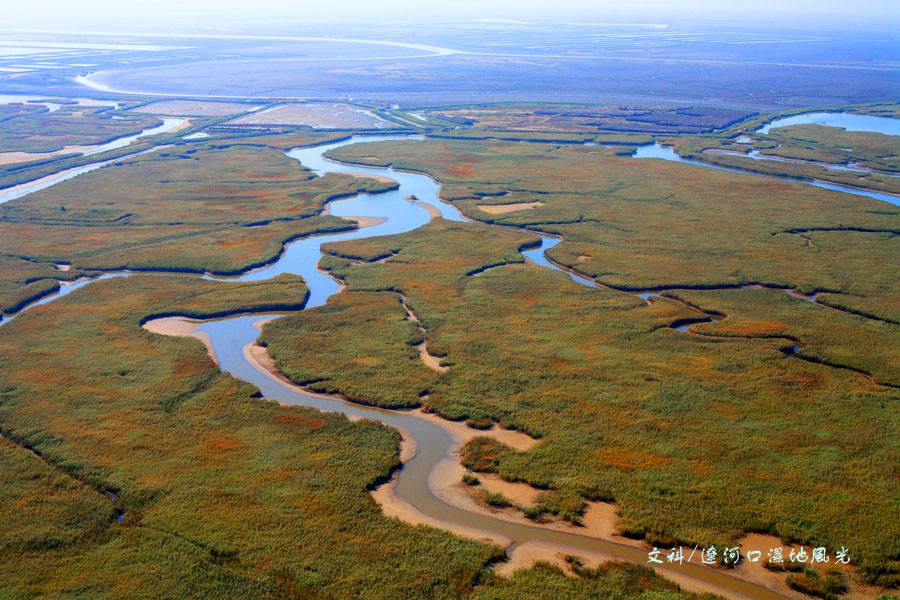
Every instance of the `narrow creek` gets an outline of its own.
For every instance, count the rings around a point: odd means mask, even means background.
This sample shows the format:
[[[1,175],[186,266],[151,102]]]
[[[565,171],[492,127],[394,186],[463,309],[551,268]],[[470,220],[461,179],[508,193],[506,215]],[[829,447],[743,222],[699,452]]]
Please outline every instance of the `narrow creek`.
[[[795,183],[805,184],[825,189],[863,196],[887,202],[894,205],[900,205],[900,196],[857,188],[818,181],[759,173],[735,168],[724,167],[701,161],[682,158],[671,148],[655,144],[638,147],[633,157],[639,159],[660,159],[745,175],[753,175]]]
[[[50,174],[40,178],[0,190],[0,204],[16,199],[39,190],[44,189],[86,173],[96,170],[111,164],[163,149],[166,146],[156,146],[147,150],[116,158],[87,164]],[[118,149],[125,148],[140,139],[174,131],[183,126],[188,120],[180,118],[165,118],[161,125],[145,129],[136,134],[126,136],[101,144],[89,146],[83,146],[71,153],[83,156],[91,156]],[[46,157],[61,156],[61,153],[47,153]],[[33,157],[42,157],[36,153]]]

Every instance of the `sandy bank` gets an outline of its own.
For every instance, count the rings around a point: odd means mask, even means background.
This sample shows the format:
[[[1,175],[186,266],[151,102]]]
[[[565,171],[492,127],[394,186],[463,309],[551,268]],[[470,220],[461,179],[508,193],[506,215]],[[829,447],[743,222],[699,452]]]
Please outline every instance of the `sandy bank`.
[[[417,201],[416,205],[428,211],[432,219],[438,218],[442,218],[442,213],[435,207],[431,204],[423,201]]]
[[[198,331],[198,324],[195,322],[184,317],[163,317],[165,318],[154,319],[144,323],[143,328],[153,333],[170,336],[186,336],[193,337],[200,340],[205,346],[210,357],[217,365],[219,364],[210,337],[206,332]]]
[[[449,367],[441,365],[441,358],[431,354],[427,349],[427,334],[419,318],[409,306],[405,295],[400,294],[401,303],[407,314],[406,320],[415,324],[419,329],[423,337],[423,341],[416,346],[418,350],[420,361],[426,366],[434,371],[442,373],[447,371]],[[427,206],[431,206],[424,203],[419,203]]]
[[[375,226],[387,222],[388,219],[385,217],[366,217],[351,216],[347,217],[343,217],[341,218],[352,220],[356,222],[359,228],[365,228]]]
[[[396,518],[409,524],[429,526],[446,530],[467,538],[487,541],[505,547],[511,545],[511,540],[502,535],[472,527],[468,527],[443,521],[426,515],[413,505],[396,495],[396,487],[399,473],[395,473],[390,481],[380,486],[371,492],[372,498],[386,516]],[[415,456],[417,449],[416,440],[406,431],[399,429],[401,436],[400,456],[401,462],[405,464]]]
[[[67,154],[83,154],[91,149],[91,146],[67,146],[59,150],[50,152],[38,153],[33,153],[17,151],[0,153],[0,165],[5,165],[33,161],[49,159]]]
[[[441,358],[429,353],[427,349],[427,343],[424,341],[417,345],[420,361],[434,371],[442,373],[448,371],[449,367],[440,364]]]
[[[518,569],[527,568],[538,562],[546,562],[558,567],[568,575],[574,575],[565,560],[565,556],[576,554],[582,559],[582,564],[587,567],[595,567],[604,561],[615,560],[614,556],[599,552],[588,552],[552,542],[538,541],[533,540],[517,546],[508,552],[508,561],[496,565],[495,572],[500,575],[508,576]]]
[[[349,175],[355,178],[360,179],[366,178],[375,180],[381,182],[394,184],[398,185],[396,181],[386,176],[372,174],[349,172],[340,172],[339,174]]]
[[[478,209],[489,214],[501,214],[523,210],[532,209],[544,205],[544,203],[539,201],[529,202],[505,204],[488,205],[484,204],[477,205]]]
[[[427,413],[420,409],[414,409],[411,413],[419,418],[434,423],[446,431],[454,441],[456,446],[460,447],[475,437],[488,437],[504,443],[517,450],[525,451],[530,449],[540,441],[518,431],[503,428],[495,424],[490,430],[481,430],[468,427],[464,422],[450,421],[432,413]]]
[[[398,518],[410,524],[430,526],[446,530],[459,535],[473,539],[489,541],[505,547],[512,543],[508,538],[488,531],[442,521],[424,514],[413,505],[397,496],[395,492],[398,474],[396,472],[391,480],[371,492],[373,498],[387,516]],[[339,396],[328,395],[315,393],[295,384],[278,371],[267,349],[254,343],[245,346],[244,355],[250,364],[271,378],[297,391],[308,394],[342,400]],[[405,464],[416,455],[417,447],[415,439],[406,431],[399,429],[401,435],[400,456],[401,462]],[[253,323],[259,328],[273,319],[269,318]]]

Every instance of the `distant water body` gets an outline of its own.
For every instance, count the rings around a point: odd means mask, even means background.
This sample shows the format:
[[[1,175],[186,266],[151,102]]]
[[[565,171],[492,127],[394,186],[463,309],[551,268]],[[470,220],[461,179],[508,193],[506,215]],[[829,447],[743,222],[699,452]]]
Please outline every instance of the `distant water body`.
[[[900,206],[900,196],[895,195],[817,181],[778,176],[731,168],[723,167],[700,161],[685,159],[681,157],[671,148],[661,146],[657,143],[649,145],[638,147],[633,156],[639,159],[655,158],[735,173],[745,174],[778,179],[791,182],[809,185],[829,190],[863,196]]]
[[[776,120],[759,129],[757,133],[766,134],[770,133],[770,129],[798,125],[806,125],[810,124],[842,128],[848,131],[857,132],[873,132],[900,137],[900,119],[838,112],[833,113],[825,112],[816,112],[797,115]]]

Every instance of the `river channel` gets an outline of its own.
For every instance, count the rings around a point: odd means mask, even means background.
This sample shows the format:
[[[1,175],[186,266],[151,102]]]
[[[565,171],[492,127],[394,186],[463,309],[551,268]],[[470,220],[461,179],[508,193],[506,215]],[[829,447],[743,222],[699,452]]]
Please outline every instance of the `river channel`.
[[[356,417],[371,418],[407,432],[416,442],[417,452],[396,475],[395,495],[434,521],[507,540],[508,552],[527,542],[547,542],[568,547],[570,553],[578,554],[579,550],[643,564],[648,562],[648,551],[636,546],[580,535],[574,527],[571,532],[528,525],[462,509],[438,499],[429,483],[439,465],[452,458],[456,444],[446,429],[411,412],[378,409],[305,392],[275,379],[248,361],[244,349],[256,341],[260,332],[255,324],[265,318],[277,318],[284,315],[253,314],[198,322],[199,330],[207,334],[222,370],[257,386],[265,397],[285,404],[306,406]],[[374,195],[364,194],[331,202],[328,206],[331,214],[344,217],[368,217],[381,220],[376,225],[350,231],[309,237],[290,243],[277,261],[268,266],[234,277],[206,276],[209,280],[254,281],[270,279],[281,273],[301,274],[311,291],[307,308],[323,305],[330,296],[340,292],[340,284],[317,269],[323,243],[403,233],[425,225],[432,216],[420,203],[430,204],[447,220],[466,221],[455,207],[438,198],[439,185],[425,174],[334,163],[323,156],[327,151],[349,144],[396,140],[422,139],[420,135],[356,137],[328,145],[292,150],[287,154],[321,175],[331,172],[390,178],[400,184],[396,190]],[[753,598],[763,600],[784,600],[784,596],[773,590],[738,578],[722,570],[691,563],[655,565],[660,573],[693,588],[714,591],[732,598]],[[562,269],[545,259],[544,252],[561,240],[541,235],[542,245],[522,252],[538,265],[562,271],[579,283],[595,287],[594,282]],[[103,277],[121,276],[128,273],[109,273]],[[86,282],[62,290],[61,295]],[[37,302],[42,304],[58,296],[52,296]]]
[[[277,381],[247,361],[244,349],[258,338],[260,332],[254,324],[264,318],[281,316],[256,314],[201,322],[198,329],[208,335],[222,370],[257,386],[265,397],[287,404],[307,406],[357,417],[372,418],[408,432],[417,442],[417,454],[398,472],[395,491],[398,497],[414,506],[425,515],[443,523],[481,530],[510,540],[509,550],[529,541],[549,542],[570,547],[573,553],[583,550],[646,564],[648,551],[635,547],[567,532],[526,525],[467,511],[445,503],[433,494],[428,481],[438,465],[452,456],[454,442],[445,429],[410,412],[377,409],[303,392]],[[322,157],[327,151],[351,143],[406,139],[410,136],[382,136],[352,139],[329,145],[291,151],[289,155],[321,174],[329,172],[348,172],[364,175],[388,176],[399,183],[399,190],[371,196],[366,194],[330,203],[331,213],[340,216],[388,217],[386,222],[357,230],[302,239],[290,244],[280,259],[268,267],[229,279],[243,281],[268,279],[286,271],[304,276],[310,288],[309,307],[322,305],[331,295],[339,292],[339,284],[316,269],[322,243],[400,233],[424,225],[430,218],[428,212],[407,198],[412,196],[437,208],[446,219],[464,221],[456,208],[439,199],[437,184],[426,175],[333,163]],[[740,580],[722,571],[694,564],[667,565],[658,570],[680,580],[696,580],[734,598],[744,597],[766,599],[784,598],[772,590]],[[543,266],[557,268],[543,258],[544,249],[559,242],[556,238],[544,237],[541,247],[525,252]],[[594,283],[568,273],[575,280],[590,286]]]

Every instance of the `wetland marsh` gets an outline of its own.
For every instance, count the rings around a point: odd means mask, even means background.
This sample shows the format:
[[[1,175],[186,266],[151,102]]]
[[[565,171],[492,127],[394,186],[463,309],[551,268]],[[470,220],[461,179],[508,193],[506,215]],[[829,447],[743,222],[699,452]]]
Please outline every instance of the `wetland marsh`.
[[[116,32],[113,45],[78,42],[51,48],[22,46],[0,61],[0,185],[0,517],[0,597],[502,600],[890,599],[900,584],[898,455],[900,240],[897,83],[889,33],[672,25],[477,20],[453,25],[349,24],[338,37],[330,27],[248,26],[229,30]],[[833,562],[792,561],[804,548]],[[777,549],[790,559],[781,565],[765,555]],[[149,37],[172,44],[125,44]]]

